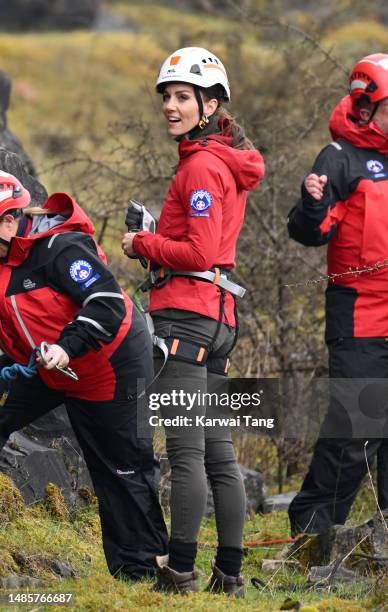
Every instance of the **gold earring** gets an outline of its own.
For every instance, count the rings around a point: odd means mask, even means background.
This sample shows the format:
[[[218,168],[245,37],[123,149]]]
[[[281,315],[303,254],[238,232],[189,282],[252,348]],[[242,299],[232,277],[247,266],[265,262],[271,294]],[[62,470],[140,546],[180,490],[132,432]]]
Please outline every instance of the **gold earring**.
[[[203,130],[209,122],[209,121],[208,117],[204,114],[203,114],[198,124],[200,129]]]

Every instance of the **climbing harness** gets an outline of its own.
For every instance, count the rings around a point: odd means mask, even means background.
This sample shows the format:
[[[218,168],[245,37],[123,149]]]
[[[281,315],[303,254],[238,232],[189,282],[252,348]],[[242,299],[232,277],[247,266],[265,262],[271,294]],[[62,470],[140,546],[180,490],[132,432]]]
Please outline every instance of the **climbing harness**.
[[[243,297],[247,290],[229,279],[230,271],[216,266],[207,271],[203,272],[180,271],[159,267],[150,271],[145,281],[142,282],[136,290],[133,298],[136,305],[145,318],[154,346],[158,347],[163,354],[163,361],[162,365],[152,380],[151,384],[159,377],[166,364],[168,359],[175,359],[201,366],[206,365],[209,372],[227,376],[230,365],[229,355],[236,343],[238,334],[238,318],[236,297]],[[211,341],[207,346],[184,338],[173,337],[163,338],[156,336],[152,317],[144,308],[139,294],[147,292],[152,288],[159,289],[174,277],[181,277],[192,278],[216,285],[220,291],[220,307],[216,330]],[[236,331],[234,341],[227,355],[215,358],[210,357],[220,330],[223,319],[225,296],[227,290],[234,297],[234,312],[236,323]]]
[[[139,286],[140,290],[144,292],[152,288],[158,288],[163,286],[173,277],[180,277],[193,278],[214,284],[221,288],[226,290],[233,295],[242,298],[246,294],[246,289],[228,279],[230,271],[219,267],[215,267],[207,271],[201,272],[182,271],[167,269],[162,267],[151,270],[147,279]]]

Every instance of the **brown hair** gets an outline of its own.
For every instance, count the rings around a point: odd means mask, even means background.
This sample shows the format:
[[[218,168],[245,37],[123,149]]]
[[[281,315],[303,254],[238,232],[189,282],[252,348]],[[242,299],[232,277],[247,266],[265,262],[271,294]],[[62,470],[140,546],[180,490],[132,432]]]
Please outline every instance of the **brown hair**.
[[[54,214],[56,214],[55,212],[50,210],[46,208],[43,208],[39,206],[32,206],[25,208],[22,211],[24,215],[39,216]]]
[[[225,100],[225,95],[223,87],[217,84],[208,88],[200,88],[204,96],[207,101],[214,98],[218,100],[218,107],[214,114],[218,121],[218,127],[222,135],[231,136],[233,140],[233,147],[240,149],[254,149],[254,146],[250,140],[246,137],[244,129],[239,125],[235,119],[222,105],[222,101]]]
[[[6,215],[10,215],[19,220],[25,215],[36,216],[40,216],[54,214],[58,214],[51,210],[37,206],[32,206],[24,208],[17,208],[9,209],[3,213],[0,217],[0,221],[2,221]]]

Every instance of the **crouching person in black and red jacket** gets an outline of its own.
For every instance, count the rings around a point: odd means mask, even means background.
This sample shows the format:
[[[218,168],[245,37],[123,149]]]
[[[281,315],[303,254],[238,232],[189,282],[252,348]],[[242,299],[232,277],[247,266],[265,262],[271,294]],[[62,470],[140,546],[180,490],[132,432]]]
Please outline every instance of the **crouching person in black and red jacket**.
[[[142,438],[138,434],[138,407],[142,400],[137,398],[138,380],[149,381],[153,373],[151,341],[144,322],[105,264],[105,256],[92,237],[94,230],[92,223],[73,199],[63,192],[51,195],[42,208],[29,208],[30,194],[13,175],[0,171],[0,347],[6,359],[26,365],[35,348],[46,342],[48,347],[43,358],[38,355],[39,368],[35,377],[28,379],[20,376],[8,384],[8,395],[0,411],[0,449],[13,431],[20,429],[63,402],[81,447],[98,497],[104,550],[110,572],[115,576],[135,580],[154,575],[154,557],[167,551],[167,534],[154,483],[152,439],[142,428]],[[69,364],[78,376],[78,380],[71,379],[61,370]],[[0,380],[0,393],[7,384]]]
[[[388,453],[386,400],[388,369],[388,81],[388,54],[373,54],[357,62],[350,76],[350,94],[342,99],[332,113],[329,126],[334,141],[322,150],[302,187],[302,196],[290,213],[288,226],[290,237],[307,246],[327,245],[329,283],[326,292],[326,339],[329,351],[329,370],[331,380],[331,396],[328,414],[322,427],[309,470],[299,493],[289,508],[292,532],[323,532],[333,524],[343,524],[371,460],[378,455],[378,500],[381,508],[388,508]],[[381,379],[367,383],[366,379]]]

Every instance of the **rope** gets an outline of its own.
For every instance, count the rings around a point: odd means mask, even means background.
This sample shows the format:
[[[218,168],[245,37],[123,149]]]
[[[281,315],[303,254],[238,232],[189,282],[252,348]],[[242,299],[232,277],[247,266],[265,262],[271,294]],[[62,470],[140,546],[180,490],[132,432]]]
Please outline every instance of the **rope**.
[[[35,348],[32,353],[29,362],[27,366],[23,366],[22,364],[16,363],[11,366],[6,366],[0,370],[0,376],[3,380],[8,381],[16,379],[18,376],[20,374],[26,378],[30,379],[36,375],[37,370],[39,366],[36,362],[36,355],[38,350],[39,349]]]
[[[269,540],[261,541],[250,541],[244,542],[243,546],[249,548],[254,548],[263,546],[267,546],[278,545],[288,543],[293,543],[297,542],[300,538],[300,535],[299,537],[293,538],[286,538]]]
[[[254,548],[270,546],[274,545],[278,545],[286,543],[295,543],[300,539],[306,534],[300,534],[294,538],[286,538],[269,540],[259,541],[243,541],[243,548]],[[216,547],[216,545],[205,543],[199,543],[197,548],[204,549],[212,549]]]

